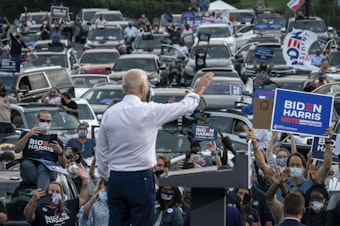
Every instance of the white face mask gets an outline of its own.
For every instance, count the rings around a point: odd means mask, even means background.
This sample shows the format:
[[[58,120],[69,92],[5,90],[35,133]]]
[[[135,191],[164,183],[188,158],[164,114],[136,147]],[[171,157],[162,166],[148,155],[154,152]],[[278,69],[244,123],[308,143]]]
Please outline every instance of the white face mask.
[[[52,194],[52,205],[58,205],[62,199],[61,194]]]
[[[107,191],[99,191],[99,197],[103,204],[107,207],[108,207],[108,203],[106,202],[108,202],[107,197]]]
[[[43,22],[43,26],[44,24],[46,27],[47,23],[48,22]]]
[[[42,132],[46,132],[50,129],[51,123],[43,122],[39,122],[39,127]]]
[[[300,178],[302,174],[302,168],[296,168],[292,167],[294,168],[290,168],[290,177],[294,179]]]
[[[323,207],[324,207],[324,203],[322,202],[316,201],[312,201],[314,202],[310,202],[310,206],[309,207],[316,213],[320,213]]]
[[[79,130],[78,132],[78,136],[81,137],[86,137],[88,132],[87,130]]]

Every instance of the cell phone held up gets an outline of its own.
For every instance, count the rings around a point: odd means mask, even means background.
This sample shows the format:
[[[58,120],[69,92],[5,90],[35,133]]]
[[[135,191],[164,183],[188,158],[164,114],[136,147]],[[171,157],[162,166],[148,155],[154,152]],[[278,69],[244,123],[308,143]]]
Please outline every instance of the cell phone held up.
[[[55,143],[52,141],[58,141],[58,135],[56,134],[50,134],[49,144],[50,143]]]
[[[47,195],[45,195],[41,197],[40,196],[39,203],[41,205],[50,205],[52,202],[52,194],[48,193],[45,194]]]

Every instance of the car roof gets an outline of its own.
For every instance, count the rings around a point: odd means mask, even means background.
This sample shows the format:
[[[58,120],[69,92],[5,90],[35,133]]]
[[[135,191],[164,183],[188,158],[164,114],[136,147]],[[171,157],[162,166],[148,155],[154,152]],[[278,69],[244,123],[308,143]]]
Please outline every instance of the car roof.
[[[121,90],[122,88],[122,84],[113,84],[109,83],[111,84],[100,84],[96,86],[95,86],[89,90],[103,90],[103,89],[107,90],[114,89],[112,90],[119,89]]]
[[[101,14],[105,15],[106,14],[113,14],[117,13],[118,14],[122,14],[120,10],[106,10],[102,11],[98,11],[94,14],[96,15]]]
[[[127,55],[122,55],[116,60],[121,59],[142,59],[140,58],[146,59],[150,59],[157,58],[159,57],[155,54],[125,54]]]
[[[203,27],[229,27],[229,25],[222,23],[208,23],[204,24],[200,24],[198,27],[198,28]]]
[[[113,53],[118,53],[120,52],[116,49],[115,48],[111,49],[96,48],[94,49],[88,49],[84,50],[83,54],[82,55],[85,53],[100,53],[104,52]]]
[[[91,77],[108,77],[107,75],[101,74],[71,74],[70,77],[73,78],[84,77],[82,78]]]
[[[89,11],[106,11],[109,9],[105,8],[82,8],[82,11],[86,12]]]
[[[43,66],[39,67],[32,67],[24,68],[26,67],[20,68],[20,72],[19,74],[34,72],[40,71],[51,70],[59,69],[63,69],[63,67],[59,66]]]
[[[315,16],[308,16],[310,17],[306,17],[301,19],[296,19],[295,17],[291,17],[287,20],[291,21],[300,22],[306,21],[319,20],[323,20],[319,17]]]
[[[227,43],[223,40],[213,40],[215,39],[209,41],[209,46],[216,45],[222,45],[227,46]],[[201,42],[199,43],[201,47],[202,44],[202,46],[207,45],[207,42]],[[197,41],[193,46],[193,47],[197,45]]]

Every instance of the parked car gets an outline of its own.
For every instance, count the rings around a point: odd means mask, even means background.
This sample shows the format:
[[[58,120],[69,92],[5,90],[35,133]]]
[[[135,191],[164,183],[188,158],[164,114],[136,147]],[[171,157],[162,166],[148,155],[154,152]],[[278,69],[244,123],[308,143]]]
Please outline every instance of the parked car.
[[[93,110],[87,100],[79,98],[75,98],[77,99],[73,99],[77,104],[79,110],[78,117],[78,118],[81,123],[85,123],[88,124],[90,129],[99,127],[99,123],[95,114]]]
[[[197,29],[195,35],[196,38],[195,43],[197,43],[198,39],[198,34],[202,33],[203,34],[210,34],[210,41],[219,40],[223,41],[227,43],[230,49],[231,53],[235,53],[236,49],[236,43],[233,35],[233,31],[231,30],[229,25],[225,24],[215,24],[207,23],[205,24],[200,24]]]
[[[91,20],[91,25],[94,25],[97,18],[99,18],[100,15],[102,15],[106,22],[105,21],[105,25],[110,25],[111,22],[120,21],[125,21],[124,17],[121,12],[120,10],[107,10],[103,11],[97,11],[93,16]]]
[[[252,24],[248,24],[250,25],[246,25],[240,26],[236,29],[234,33],[234,37],[236,45],[236,51],[247,43],[249,39],[256,37],[256,35],[254,32],[254,25]],[[236,28],[235,26],[234,28]]]
[[[340,82],[333,82],[335,83],[331,83],[325,84],[313,90],[312,93],[317,93],[321,94],[334,96],[334,107],[337,113],[340,115]]]
[[[192,81],[190,86],[193,87],[197,80],[207,73],[209,72],[213,72],[214,74],[214,78],[218,77],[229,78],[240,78],[238,72],[231,67],[229,68],[203,68],[198,71]]]
[[[89,50],[85,50],[79,60],[79,73],[82,74],[102,74],[109,75],[115,62],[120,55],[119,51],[115,49],[87,49]]]
[[[304,75],[286,75],[288,76],[272,77],[269,79],[271,80],[277,84],[280,88],[285,89],[293,90],[298,91],[303,91],[303,90],[308,82],[310,82],[308,78],[308,76]]]
[[[42,18],[47,15],[46,11],[41,11],[39,12],[28,12],[27,15],[27,19],[28,21],[31,17],[33,22],[34,20],[35,22],[35,24],[34,25],[30,25],[30,32],[40,32],[40,28],[42,24]],[[26,18],[25,17],[25,13],[21,13],[19,20],[23,22],[24,22]],[[49,15],[51,14],[49,13],[48,13]]]
[[[24,68],[20,69],[20,73],[8,73],[0,72],[0,79],[1,83],[8,85],[13,86],[20,91],[19,95],[21,99],[21,102],[33,102],[38,100],[47,92],[53,87],[58,87],[61,92],[68,92],[72,96],[74,96],[74,86],[72,81],[66,69],[59,66],[52,66],[50,67]],[[12,91],[9,91],[9,94],[12,95]]]
[[[121,55],[126,53],[125,39],[124,41],[123,31],[122,28],[118,25],[107,25],[103,27],[98,27],[94,25],[92,25],[88,35],[86,39],[85,39],[80,42],[84,43],[84,49],[93,49],[97,48],[112,49],[117,49]]]
[[[78,41],[80,41],[82,38],[87,36],[91,25],[90,21],[92,20],[94,14],[98,11],[104,11],[109,9],[103,8],[82,8],[76,16],[73,27],[72,26],[73,32],[73,42]]]
[[[68,114],[65,109],[59,106],[55,105],[46,104],[38,103],[20,103],[16,104],[11,104],[11,121],[15,126],[16,129],[21,130],[29,130],[35,126],[35,120],[40,110],[44,109],[49,111],[52,115],[52,120],[51,127],[49,131],[50,133],[54,133],[58,134],[58,138],[63,142],[64,146],[68,140],[73,137],[77,137],[77,133],[76,131],[78,126],[81,122],[72,114]]]
[[[109,76],[110,79],[117,82],[122,80],[123,75],[129,70],[131,69],[135,69],[135,68],[144,70],[147,74],[149,82],[154,85],[158,85],[160,81],[161,77],[162,70],[161,68],[161,64],[158,56],[154,54],[130,54],[126,55],[121,55],[116,61]]]
[[[153,34],[145,33],[139,33],[136,38],[135,41],[134,47],[132,53],[139,54],[150,54],[161,55],[161,45],[164,44],[169,44],[171,43],[170,36],[166,33],[157,33]]]
[[[266,11],[266,9],[265,9],[260,13],[256,13],[256,14],[253,20],[255,34],[259,35],[263,35],[281,37],[282,33],[281,29],[286,27],[287,22],[285,17],[279,13],[275,12]]]
[[[100,84],[106,84],[110,83],[110,80],[108,76],[107,75],[97,74],[76,74],[70,76],[74,84],[74,87],[75,97],[78,98],[88,90],[94,86]]]

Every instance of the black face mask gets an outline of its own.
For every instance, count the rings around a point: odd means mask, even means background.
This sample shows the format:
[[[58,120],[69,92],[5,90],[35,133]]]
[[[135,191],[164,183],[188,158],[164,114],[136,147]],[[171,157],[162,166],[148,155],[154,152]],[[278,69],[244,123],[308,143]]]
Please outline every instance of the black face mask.
[[[154,173],[157,178],[159,178],[160,175],[164,173],[164,171],[162,170],[158,170],[160,171],[155,171]]]
[[[0,90],[0,95],[1,97],[5,97],[7,93],[7,91],[5,90]]]
[[[17,39],[20,39],[20,36],[16,36]]]

